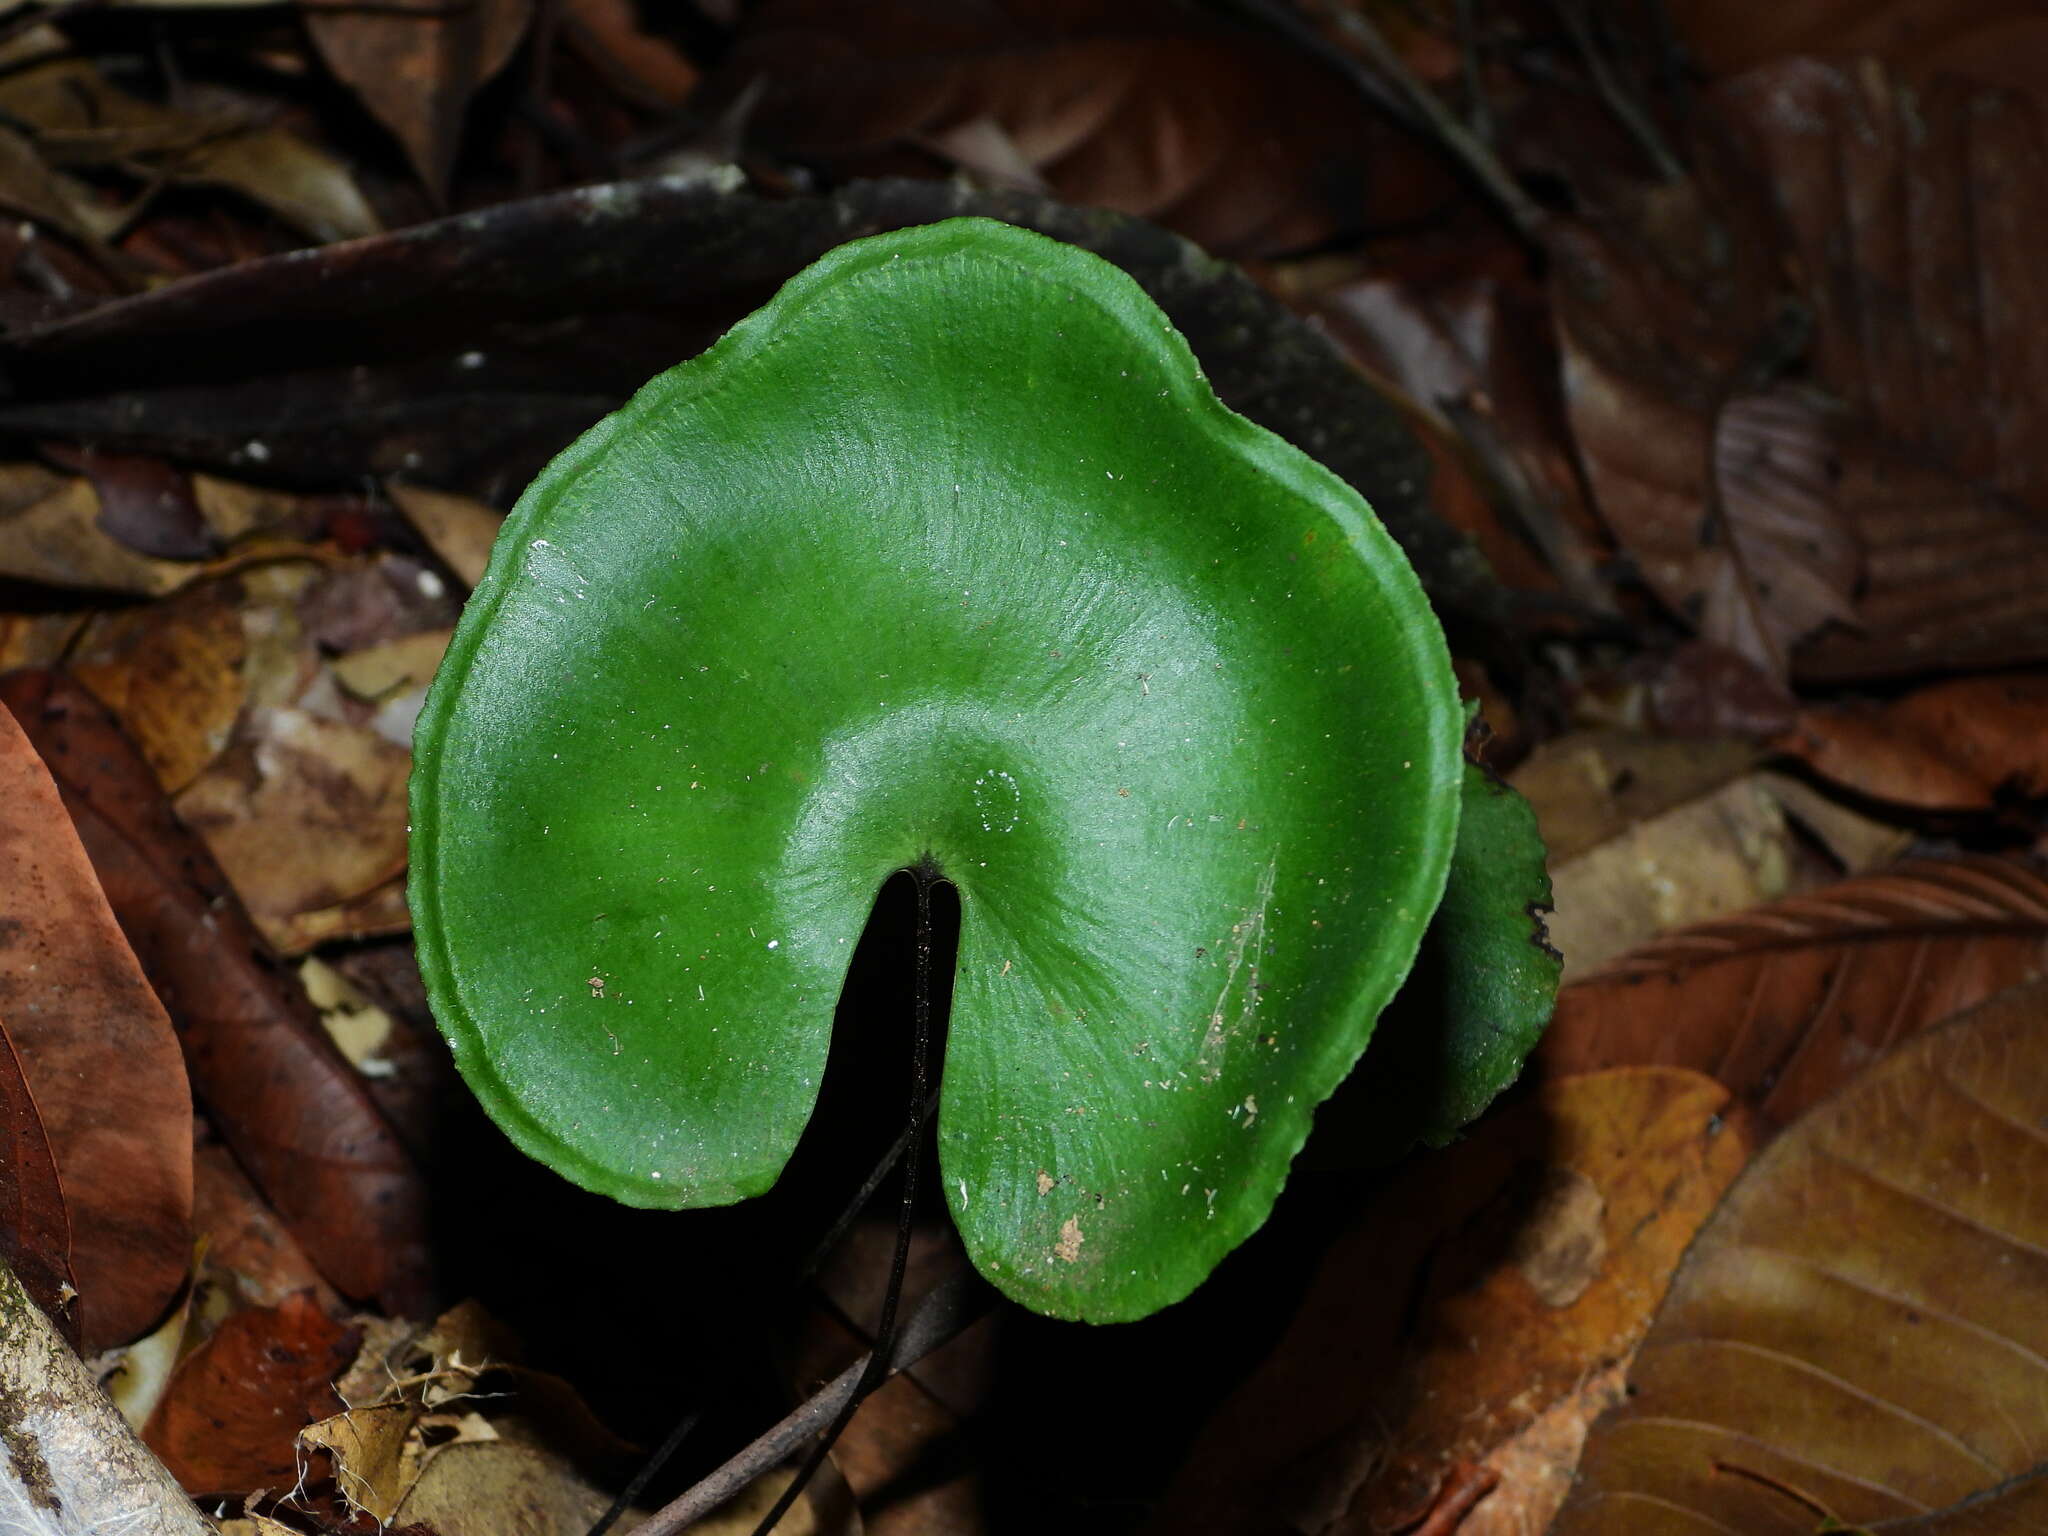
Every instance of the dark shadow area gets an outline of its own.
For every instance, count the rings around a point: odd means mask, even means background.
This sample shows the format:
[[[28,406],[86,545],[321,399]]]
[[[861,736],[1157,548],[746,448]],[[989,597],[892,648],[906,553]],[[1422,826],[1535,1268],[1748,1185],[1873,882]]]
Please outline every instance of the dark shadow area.
[[[660,1444],[683,1413],[701,1407],[704,1421],[648,1495],[659,1504],[786,1413],[792,1402],[766,1346],[785,1321],[801,1265],[905,1126],[911,1083],[915,882],[906,871],[883,886],[848,969],[816,1111],[774,1190],[732,1207],[675,1212],[633,1210],[577,1188],[514,1148],[457,1084],[449,1095],[436,1177],[436,1252],[447,1257],[442,1293],[451,1300],[473,1296],[524,1342],[528,1364],[571,1378],[603,1422],[648,1448]],[[942,1056],[960,918],[957,892],[940,882],[933,887],[933,1079]],[[879,1203],[897,1198],[893,1177],[874,1196]]]

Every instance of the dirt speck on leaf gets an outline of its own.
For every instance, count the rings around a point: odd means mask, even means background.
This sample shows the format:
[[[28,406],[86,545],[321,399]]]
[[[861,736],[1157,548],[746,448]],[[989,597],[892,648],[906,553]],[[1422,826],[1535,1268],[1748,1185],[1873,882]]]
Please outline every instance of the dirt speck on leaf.
[[[1069,1217],[1062,1225],[1058,1241],[1053,1248],[1054,1256],[1066,1263],[1078,1262],[1083,1241],[1083,1235],[1077,1218]]]

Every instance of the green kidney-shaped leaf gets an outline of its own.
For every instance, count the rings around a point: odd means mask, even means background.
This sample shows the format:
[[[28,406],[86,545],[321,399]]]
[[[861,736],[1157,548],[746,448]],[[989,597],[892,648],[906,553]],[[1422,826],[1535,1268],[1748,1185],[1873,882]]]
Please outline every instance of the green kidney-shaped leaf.
[[[961,935],[938,1123],[943,1187],[972,1258],[996,1285],[1036,1310],[1095,1321],[1139,1317],[1182,1296],[1265,1218],[1318,1103],[1350,1069],[1407,969],[1442,890],[1458,822],[1461,715],[1441,633],[1405,560],[1353,491],[1299,452],[1218,404],[1179,335],[1129,278],[1087,253],[999,224],[961,219],[840,247],[704,355],[665,374],[553,463],[513,511],[431,693],[416,736],[412,902],[428,991],[468,1082],[515,1142],[577,1182],[638,1206],[715,1205],[771,1186],[812,1110],[845,968],[883,880],[928,855],[961,895]]]

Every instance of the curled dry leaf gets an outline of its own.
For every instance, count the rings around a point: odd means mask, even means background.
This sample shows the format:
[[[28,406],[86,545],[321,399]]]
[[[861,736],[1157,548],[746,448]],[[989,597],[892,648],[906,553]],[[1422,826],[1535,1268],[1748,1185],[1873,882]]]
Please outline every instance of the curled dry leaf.
[[[1147,1529],[1181,1534],[1403,1530],[1431,1507],[1449,1469],[1511,1441],[1592,1376],[1631,1353],[1684,1246],[1747,1160],[1750,1143],[1723,1087],[1691,1071],[1633,1067],[1552,1082],[1460,1143],[1411,1167],[1332,1249],[1279,1347],[1211,1421]]]
[[[296,1294],[275,1307],[253,1308],[232,1314],[178,1366],[144,1430],[144,1441],[193,1495],[239,1494],[294,1485],[298,1480],[297,1437],[301,1428],[341,1406],[331,1384],[355,1353],[355,1334],[334,1321],[306,1294]]]
[[[329,67],[399,141],[437,202],[445,196],[467,109],[474,92],[503,69],[528,25],[534,0],[484,0],[452,9],[433,0],[398,0],[371,9],[342,0],[302,0],[307,27]]]
[[[13,709],[50,764],[94,868],[138,955],[177,1024],[194,1085],[220,1135],[330,1283],[352,1298],[376,1297],[391,1312],[416,1309],[425,1293],[428,1260],[424,1186],[409,1156],[353,1071],[342,1060],[297,981],[279,968],[202,844],[177,822],[146,765],[98,702],[71,680],[50,673],[17,673],[0,681],[0,700]]]
[[[1905,1045],[1780,1137],[1737,1183],[1689,1251],[1631,1370],[1631,1398],[1589,1438],[1578,1490],[1555,1530],[1564,1536],[1722,1531],[1799,1533],[1930,1515],[2033,1470],[2048,1459],[2048,1308],[2048,1136],[2048,986],[2018,988]]]
[[[170,1022],[122,934],[49,773],[12,715],[0,707],[0,1013],[46,1131],[71,1223],[71,1265],[81,1295],[78,1322],[82,1346],[91,1352],[127,1342],[147,1329],[169,1304],[188,1268],[192,1201],[191,1094]]]
[[[759,91],[745,122],[748,140],[780,153],[866,174],[951,162],[994,182],[1147,217],[1225,255],[1261,254],[1311,246],[1371,222],[1396,223],[1434,208],[1452,189],[1443,169],[1332,66],[1273,32],[1223,13],[1157,0],[1079,6],[1060,0],[1007,0],[965,8],[935,0],[892,0],[851,11],[828,0],[773,0],[751,8],[731,53],[701,92],[702,109],[711,114]]]
[[[2029,863],[1990,856],[1910,862],[1656,940],[1564,988],[1550,1030],[1530,1060],[1551,1077],[1623,1063],[1656,1062],[1710,1072],[1777,1126],[1795,1118],[1900,1041],[2001,990],[2041,973],[2048,955],[2048,883]]]
[[[1869,797],[1930,810],[1984,810],[2007,798],[2048,796],[2048,675],[2033,673],[1972,677],[1934,685],[1887,703],[1816,705],[1803,710],[1794,729],[1777,744],[1828,779]]]

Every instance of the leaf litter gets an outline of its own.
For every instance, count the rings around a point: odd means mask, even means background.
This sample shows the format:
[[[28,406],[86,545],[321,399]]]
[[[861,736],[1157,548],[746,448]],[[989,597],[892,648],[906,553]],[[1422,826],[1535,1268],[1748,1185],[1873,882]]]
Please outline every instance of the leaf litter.
[[[994,1530],[999,1509],[1120,1528],[1539,1531],[1567,1493],[1595,1416],[1589,1487],[1650,1464],[1612,1447],[1653,1392],[1710,1387],[1751,1436],[1714,1476],[1667,1455],[1653,1469],[1759,1529],[1810,1529],[1826,1510],[1900,1532],[2025,1529],[2046,1482],[1915,1484],[1924,1512],[1844,1501],[1793,1464],[1812,1450],[1739,1394],[1797,1402],[1767,1328],[1712,1373],[1631,1354],[1692,1230],[1709,1220],[1669,1302],[1677,1358],[1736,1317],[1758,1265],[1712,1258],[1717,1194],[1758,1145],[1747,1190],[1872,1084],[1935,1051],[1945,1020],[2043,972],[2042,771],[2032,662],[2043,659],[2037,201],[2043,79],[2015,8],[1923,5],[1907,47],[1898,7],[1669,8],[1706,77],[1676,90],[1664,43],[1601,8],[1359,7],[1124,11],[1018,2],[996,19],[903,4],[854,29],[828,7],[777,3],[696,23],[590,0],[543,9],[508,0],[466,10],[330,7],[281,32],[168,12],[140,46],[130,6],[12,31],[0,142],[0,310],[11,393],[0,409],[0,667],[69,670],[5,681],[117,917],[69,933],[103,967],[124,937],[183,1045],[198,1118],[114,1090],[126,1130],[160,1142],[74,1181],[64,1129],[101,1110],[39,1085],[31,1049],[4,1095],[11,1147],[0,1218],[19,1275],[97,1346],[113,1387],[192,1478],[245,1501],[236,1529],[339,1530],[352,1486],[401,1527],[583,1529],[631,1464],[577,1413],[506,1411],[490,1389],[429,1406],[417,1384],[437,1253],[423,1215],[453,1134],[405,937],[402,783],[419,696],[512,494],[555,448],[847,234],[984,211],[1104,249],[1165,301],[1226,396],[1353,479],[1401,536],[1450,617],[1462,677],[1500,729],[1492,748],[1542,814],[1572,982],[1532,1076],[1462,1143],[1381,1176],[1331,1169],[1187,1318],[1083,1349],[997,1318],[875,1395],[843,1446],[849,1491],[877,1531]],[[862,1347],[872,1232],[787,1316],[681,1281],[750,1350],[796,1328],[799,1395]],[[1864,1351],[1848,1365],[2001,1472],[2022,1467],[1978,1427],[1999,1373]],[[1554,203],[1497,222],[1398,69]],[[519,1323],[653,1441],[694,1384],[625,1393],[538,1308]],[[1972,1155],[1946,1098],[1879,1143],[1931,1170]],[[1958,1311],[1984,1304],[1999,1271],[1917,1235]],[[622,1274],[607,1336],[675,1337],[655,1293]],[[620,1254],[573,1202],[535,1228],[576,1263]],[[94,1203],[118,1194],[177,1216],[109,1243]],[[1144,214],[1251,265],[1265,291],[1111,209]],[[1861,1314],[1805,1292],[1801,1346]],[[720,1518],[748,1531],[778,1484],[769,1479]],[[1962,1194],[2017,1189],[2009,1157]],[[190,1155],[190,1213],[159,1197]],[[2037,1031],[2001,1002],[2015,1062]],[[106,1425],[94,1454],[134,1458]]]

